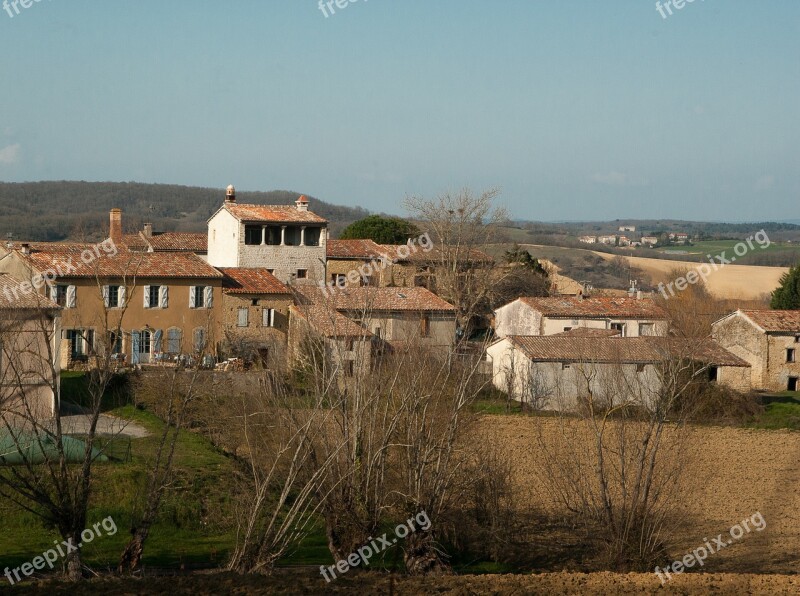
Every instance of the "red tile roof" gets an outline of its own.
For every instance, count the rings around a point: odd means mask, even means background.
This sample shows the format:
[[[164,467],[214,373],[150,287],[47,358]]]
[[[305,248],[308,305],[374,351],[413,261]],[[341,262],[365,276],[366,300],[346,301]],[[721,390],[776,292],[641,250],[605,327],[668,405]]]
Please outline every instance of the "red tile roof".
[[[175,232],[165,232],[156,234],[146,239],[155,251],[187,251],[203,253],[207,253],[208,243],[208,238],[207,233]]]
[[[383,247],[371,240],[367,239],[349,239],[345,240],[327,240],[327,257],[330,259],[360,259],[369,260],[377,258],[386,253]]]
[[[601,329],[593,328],[580,327],[550,335],[553,337],[613,337],[621,335],[621,331],[612,329]]]
[[[450,247],[443,253],[439,247],[429,247],[427,250],[422,246],[417,243],[411,245],[408,256],[402,256],[398,254],[401,249],[404,253],[409,249],[409,245],[379,245],[384,253],[395,262],[417,262],[434,263],[446,260],[449,262],[457,259],[461,262],[473,262],[476,264],[486,264],[493,263],[494,259],[491,256],[480,250],[463,248],[459,251],[454,247]]]
[[[578,297],[523,297],[519,299],[525,304],[549,317],[560,318],[623,318],[646,319],[667,319],[667,314],[650,298],[610,297],[591,297],[582,299]]]
[[[582,337],[554,335],[550,336],[508,336],[508,340],[532,361],[615,363],[636,363],[643,364],[660,362],[670,358],[684,358],[717,366],[750,367],[748,363],[712,341],[681,340],[661,337],[637,337],[633,338],[611,337]]]
[[[223,291],[232,294],[291,294],[291,290],[267,270],[262,268],[218,268],[224,274],[223,283]]]
[[[297,287],[299,292],[311,302],[325,305],[340,311],[383,311],[396,312],[400,311],[423,312],[440,312],[455,313],[455,307],[423,287],[364,287],[328,288],[324,291],[312,286]]]
[[[40,272],[54,270],[60,278],[102,277],[107,278],[133,277],[146,278],[221,278],[222,274],[193,253],[137,252],[118,247],[116,255],[108,254],[99,248],[99,257],[90,248],[98,245],[85,245],[87,249],[56,250],[32,248],[30,255],[18,254]]]
[[[741,313],[767,332],[777,332],[800,333],[800,310],[740,310]]]
[[[222,207],[229,211],[234,217],[241,221],[248,222],[302,223],[327,223],[327,220],[310,211],[299,210],[296,206],[286,205],[263,205],[232,203],[227,203]]]
[[[341,314],[335,311],[316,304],[305,304],[290,307],[291,313],[299,316],[305,320],[319,333],[326,337],[360,337],[372,339],[372,335],[368,330]]]
[[[26,286],[24,290],[21,282],[4,273],[0,273],[0,310],[25,309],[35,309],[56,310],[61,308],[44,295],[40,294],[38,290],[33,289],[29,282]]]

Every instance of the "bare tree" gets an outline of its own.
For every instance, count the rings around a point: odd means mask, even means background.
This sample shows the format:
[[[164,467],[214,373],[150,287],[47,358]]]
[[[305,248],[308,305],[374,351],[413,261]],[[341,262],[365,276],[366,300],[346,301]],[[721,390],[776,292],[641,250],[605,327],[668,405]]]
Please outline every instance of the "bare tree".
[[[477,196],[466,189],[457,194],[445,194],[433,200],[410,196],[405,202],[405,206],[422,227],[430,233],[435,244],[435,250],[431,251],[430,258],[435,270],[435,292],[456,307],[458,315],[457,320],[462,339],[468,339],[473,326],[478,318],[489,314],[494,303],[493,296],[503,279],[510,274],[512,268],[492,268],[492,263],[486,260],[486,250],[499,239],[498,227],[509,219],[504,210],[492,205],[498,194],[498,190],[489,190]]]

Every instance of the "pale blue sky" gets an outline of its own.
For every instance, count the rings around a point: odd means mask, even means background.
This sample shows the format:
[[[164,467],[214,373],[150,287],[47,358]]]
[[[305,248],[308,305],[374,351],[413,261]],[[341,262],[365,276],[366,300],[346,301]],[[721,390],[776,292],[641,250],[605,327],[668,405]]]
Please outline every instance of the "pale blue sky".
[[[697,0],[663,20],[650,0],[359,0],[325,18],[315,0],[135,0],[42,0],[12,17],[0,10],[0,181],[55,179],[160,182],[224,188],[231,181],[241,190],[291,189],[337,203],[402,214],[401,201],[408,193],[429,196],[448,190],[498,188],[514,217],[539,220],[656,217],[726,220],[800,219],[800,3],[796,0]]]

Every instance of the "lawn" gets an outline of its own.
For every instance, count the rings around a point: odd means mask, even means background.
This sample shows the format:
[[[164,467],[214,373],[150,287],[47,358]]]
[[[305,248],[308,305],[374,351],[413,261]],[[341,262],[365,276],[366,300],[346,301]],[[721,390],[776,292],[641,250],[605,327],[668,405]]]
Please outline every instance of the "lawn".
[[[748,425],[753,428],[770,429],[779,429],[800,430],[800,392],[793,392],[786,391],[779,393],[763,397],[763,403],[765,407],[765,411]]]

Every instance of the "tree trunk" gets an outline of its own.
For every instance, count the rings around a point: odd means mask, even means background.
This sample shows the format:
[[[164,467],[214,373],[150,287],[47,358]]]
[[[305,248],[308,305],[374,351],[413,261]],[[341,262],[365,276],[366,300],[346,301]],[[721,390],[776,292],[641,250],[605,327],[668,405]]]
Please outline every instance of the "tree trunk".
[[[132,531],[133,536],[126,546],[121,558],[118,568],[118,573],[132,573],[141,568],[144,546],[146,540],[149,533],[149,526],[136,528]]]
[[[411,575],[420,575],[437,576],[449,574],[450,570],[449,566],[441,560],[434,544],[433,537],[430,532],[420,532],[410,534],[406,539],[406,546],[404,558],[407,573]]]
[[[65,569],[66,578],[72,582],[77,582],[83,579],[81,552],[80,548],[66,554]],[[77,545],[81,543],[80,534],[78,532],[77,537],[68,537],[68,541],[71,540],[70,544]]]

